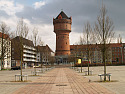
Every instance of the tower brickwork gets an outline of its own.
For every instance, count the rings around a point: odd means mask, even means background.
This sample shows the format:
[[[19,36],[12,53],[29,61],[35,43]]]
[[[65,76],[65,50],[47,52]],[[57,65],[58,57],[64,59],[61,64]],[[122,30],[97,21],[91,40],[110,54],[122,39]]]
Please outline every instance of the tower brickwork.
[[[67,17],[67,16],[62,10],[61,12],[54,20],[53,18],[54,31],[56,34],[56,56],[63,55],[70,55],[70,45],[69,38],[69,34],[71,31],[72,18],[71,17]]]

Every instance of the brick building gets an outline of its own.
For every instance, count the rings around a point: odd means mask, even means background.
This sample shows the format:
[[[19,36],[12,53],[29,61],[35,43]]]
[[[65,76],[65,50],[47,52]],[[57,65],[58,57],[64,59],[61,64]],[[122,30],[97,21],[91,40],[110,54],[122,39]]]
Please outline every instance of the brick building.
[[[59,15],[55,18],[53,18],[54,31],[56,34],[56,53],[55,51],[56,59],[57,63],[63,63],[63,62],[67,63],[67,56],[70,55],[70,45],[69,38],[69,34],[71,31],[72,18],[67,16],[62,10]]]
[[[112,61],[114,62],[121,63],[125,63],[125,43],[114,43],[111,45],[112,49]]]
[[[125,63],[125,43],[111,43],[108,50],[106,54],[106,62],[113,63]],[[90,49],[91,55],[90,59],[91,63],[102,63],[102,54],[99,47],[101,45],[99,44],[92,44],[90,45],[91,51]],[[83,60],[87,60],[87,55],[86,53],[87,49],[87,45],[70,45],[71,56],[81,56],[81,54],[82,52]]]
[[[71,17],[67,17],[67,16],[62,10],[61,12],[54,20],[53,18],[54,31],[56,34],[56,56],[59,55],[70,55],[70,47],[69,38],[69,34],[71,31],[72,18]]]

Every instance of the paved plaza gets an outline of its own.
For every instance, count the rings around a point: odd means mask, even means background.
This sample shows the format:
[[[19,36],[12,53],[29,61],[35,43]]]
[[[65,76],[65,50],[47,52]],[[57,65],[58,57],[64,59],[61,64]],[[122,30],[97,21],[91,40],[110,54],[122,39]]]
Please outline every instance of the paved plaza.
[[[103,66],[100,67],[90,67],[90,70],[93,70],[93,75],[89,76],[85,76],[85,73],[79,73],[79,72],[72,69],[66,68],[55,68],[44,73],[39,73],[39,76],[31,76],[31,71],[33,71],[33,69],[23,69],[23,73],[25,76],[25,74],[29,75],[28,78],[28,82],[14,82],[15,80],[14,74],[20,74],[20,70],[1,71],[0,72],[0,94],[125,94],[125,66],[107,66],[107,73],[112,73],[111,80],[111,82],[97,82],[100,80],[98,76],[98,74],[103,73]],[[87,67],[83,67],[83,70],[86,71],[87,69]],[[38,68],[37,70],[39,70]]]
[[[111,78],[111,82],[107,82],[103,83],[105,82],[100,82],[100,83],[96,81],[99,81],[100,79],[98,75],[99,74],[103,74],[104,72],[104,67],[103,66],[99,66],[97,67],[90,67],[90,70],[93,70],[93,75],[91,76],[83,76],[89,79],[93,82],[99,83],[101,85],[104,87],[109,89],[117,94],[125,94],[125,66],[108,66],[106,67],[107,73],[111,73],[112,74]],[[83,67],[84,71],[87,70],[87,67]],[[78,74],[84,75],[84,73],[80,73]]]
[[[39,76],[29,76],[28,78],[29,82],[12,82],[15,80],[14,75],[20,72],[19,70],[15,71],[0,71],[0,92],[1,92],[0,94],[116,94],[112,92],[114,91],[108,89],[104,87],[98,83],[94,82],[89,82],[89,79],[83,76],[79,73],[78,73],[72,69],[66,68],[55,68],[53,69],[48,71],[39,75]],[[33,69],[25,69],[24,71],[23,69],[23,74],[28,74],[30,75]]]

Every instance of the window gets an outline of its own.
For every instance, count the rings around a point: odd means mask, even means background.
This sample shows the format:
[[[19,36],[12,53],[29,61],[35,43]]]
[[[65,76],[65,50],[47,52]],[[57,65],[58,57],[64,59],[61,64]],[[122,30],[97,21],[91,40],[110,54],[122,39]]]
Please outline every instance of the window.
[[[9,65],[9,62],[7,60],[7,65]]]

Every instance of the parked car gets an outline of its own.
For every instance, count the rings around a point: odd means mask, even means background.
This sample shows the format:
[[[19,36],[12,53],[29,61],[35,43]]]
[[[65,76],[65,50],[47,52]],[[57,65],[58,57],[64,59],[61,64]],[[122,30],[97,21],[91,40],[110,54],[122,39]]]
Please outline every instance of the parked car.
[[[20,70],[21,69],[20,66],[14,66],[16,67],[11,67],[11,70]]]

